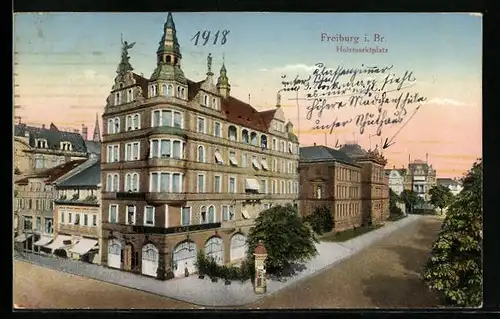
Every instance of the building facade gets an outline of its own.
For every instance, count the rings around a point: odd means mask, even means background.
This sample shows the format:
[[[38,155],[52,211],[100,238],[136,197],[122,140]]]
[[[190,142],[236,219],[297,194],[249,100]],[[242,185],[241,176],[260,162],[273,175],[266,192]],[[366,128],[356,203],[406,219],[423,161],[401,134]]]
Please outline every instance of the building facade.
[[[363,224],[371,223],[375,225],[383,223],[389,216],[389,194],[388,179],[385,174],[384,170],[387,160],[376,150],[368,152],[362,148],[357,144],[346,144],[338,150],[345,153],[361,166],[361,185],[362,212]]]
[[[419,197],[426,201],[430,200],[429,190],[433,187],[437,185],[436,176],[436,171],[427,161],[418,160],[418,159],[408,164],[407,176],[408,184],[411,188],[410,189],[417,193]]]
[[[147,79],[134,73],[126,51],[129,47],[125,43],[116,78],[103,115],[103,138],[101,175],[102,183],[102,263],[108,266],[153,277],[180,276],[197,271],[194,265],[197,251],[202,249],[221,263],[236,263],[246,255],[246,234],[260,212],[272,205],[287,204],[298,204],[298,141],[293,132],[293,124],[285,122],[283,110],[278,106],[272,110],[259,112],[254,107],[231,96],[226,67],[223,62],[216,84],[212,72],[212,57],[208,57],[206,79],[196,82],[186,78],[181,67],[182,58],[172,15],[168,14],[157,54],[157,65],[151,77]]]
[[[55,167],[19,180],[15,182],[14,213],[14,231],[16,236],[14,240],[17,243],[22,243],[23,247],[30,250],[34,248],[32,245],[37,246],[42,246],[48,242],[52,237],[54,225],[53,215],[54,209],[53,205],[57,195],[54,185],[65,178],[70,176],[71,172],[86,160],[75,160]]]
[[[385,172],[387,176],[388,180],[388,186],[396,195],[400,196],[402,192],[403,192],[405,188],[406,174],[406,170],[404,169],[397,169],[394,167],[391,169],[385,169]]]
[[[61,182],[55,187],[57,191],[57,198],[54,203],[55,208],[54,215],[54,240],[49,244],[45,246],[54,253],[78,260],[100,264],[101,260],[100,250],[99,250],[101,239],[101,225],[100,220],[101,210],[100,208],[101,188],[100,158],[92,158],[86,163],[86,167],[69,178]]]
[[[461,182],[456,179],[448,178],[437,178],[436,183],[438,184],[436,185],[441,185],[449,189],[454,196],[456,196],[462,191],[463,187],[461,183]]]
[[[314,146],[310,147],[301,147],[300,152],[299,170],[300,178],[300,211],[303,217],[312,214],[316,208],[323,206],[330,209],[334,226],[334,231],[341,231],[360,226],[362,222],[361,207],[362,209],[361,190],[361,166],[357,164],[348,156],[344,153],[334,149],[323,146]]]
[[[73,160],[87,158],[87,153],[86,145],[82,136],[78,131],[72,132],[60,131],[52,122],[48,129],[44,125],[40,128],[20,123],[14,126],[14,179],[17,180],[25,177],[31,174],[35,174]]]

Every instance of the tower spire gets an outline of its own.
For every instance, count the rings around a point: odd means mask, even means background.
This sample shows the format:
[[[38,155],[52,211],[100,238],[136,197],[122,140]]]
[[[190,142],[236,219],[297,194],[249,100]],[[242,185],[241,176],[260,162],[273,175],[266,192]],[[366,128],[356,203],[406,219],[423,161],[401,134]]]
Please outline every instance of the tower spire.
[[[230,93],[230,87],[229,80],[227,76],[227,71],[225,65],[225,58],[223,54],[223,62],[220,70],[220,74],[217,81],[217,85],[216,86],[219,93],[220,94],[225,97],[229,97]]]
[[[96,142],[101,142],[100,130],[99,128],[98,113],[96,113],[96,117],[94,130],[93,135],[93,141]]]
[[[150,80],[165,79],[175,79],[183,83],[186,82],[184,75],[180,67],[182,56],[180,50],[180,46],[176,34],[176,30],[174,20],[171,12],[169,12],[164,26],[162,38],[161,38],[157,52],[157,66],[152,75]]]

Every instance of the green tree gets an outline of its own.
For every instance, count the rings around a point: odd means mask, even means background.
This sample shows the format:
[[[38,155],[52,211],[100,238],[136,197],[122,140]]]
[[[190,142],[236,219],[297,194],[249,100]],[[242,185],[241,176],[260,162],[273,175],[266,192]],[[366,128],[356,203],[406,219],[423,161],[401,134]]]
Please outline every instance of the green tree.
[[[401,198],[405,204],[410,210],[411,213],[413,213],[413,210],[414,206],[421,202],[421,200],[417,193],[412,190],[404,190],[401,194]]]
[[[255,225],[250,230],[247,241],[248,245],[248,253],[247,260],[253,260],[253,251],[261,239],[268,253],[266,261],[266,272],[273,274],[279,274],[290,266],[291,263],[299,262],[303,262],[313,257],[317,254],[315,243],[317,240],[312,229],[308,224],[303,222],[296,209],[290,205],[285,206],[274,206],[260,214],[255,221]]]
[[[481,306],[482,300],[482,286],[483,282],[482,257],[482,229],[483,225],[482,188],[482,160],[478,160],[462,180],[464,188],[449,208],[438,238],[434,244],[431,252],[431,256],[425,266],[422,276],[429,288],[437,292],[442,296],[445,303],[450,306],[473,307]]]
[[[430,202],[431,204],[435,206],[440,208],[441,212],[441,214],[444,208],[449,206],[453,200],[453,195],[450,190],[446,187],[442,185],[438,185],[433,187],[429,190],[430,197],[431,195]]]
[[[318,234],[322,234],[331,231],[333,228],[333,221],[331,212],[329,208],[325,206],[320,206],[315,209],[312,214],[309,215],[304,218],[304,222],[309,223],[314,231]]]

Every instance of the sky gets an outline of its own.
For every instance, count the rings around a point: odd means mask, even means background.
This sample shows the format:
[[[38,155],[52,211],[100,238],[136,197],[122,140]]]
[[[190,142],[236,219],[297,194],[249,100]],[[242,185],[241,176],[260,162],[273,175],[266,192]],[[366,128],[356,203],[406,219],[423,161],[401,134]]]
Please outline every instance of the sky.
[[[359,126],[354,124],[356,116],[366,112],[360,108],[351,107],[324,109],[320,121],[321,125],[352,118],[353,122],[330,131],[313,129],[318,111],[308,120],[307,114],[314,101],[305,99],[307,92],[302,88],[298,91],[281,91],[281,103],[286,117],[293,123],[302,146],[320,144],[332,146],[355,141],[366,149],[379,147],[387,137],[394,144],[382,151],[390,167],[401,168],[416,159],[428,160],[437,170],[438,177],[460,177],[482,153],[482,17],[476,14],[360,13],[177,13],[173,14],[182,55],[182,69],[188,78],[195,81],[203,80],[207,71],[206,58],[210,52],[213,57],[212,69],[217,75],[224,58],[231,86],[231,95],[251,104],[258,110],[273,109],[276,105],[278,91],[283,88],[282,81],[298,77],[303,79],[313,75],[317,62],[329,69],[351,69],[366,66],[382,68],[392,66],[387,74],[357,74],[355,80],[376,81],[380,88],[387,75],[394,79],[411,71],[409,87],[398,91],[393,80],[388,95],[415,94],[425,98],[418,103],[407,104],[407,116],[397,123],[383,126],[380,135],[376,135],[378,126],[367,126],[362,135]],[[91,138],[96,115],[102,116],[106,99],[112,86],[120,58],[121,38],[137,44],[128,52],[135,72],[149,78],[156,65],[156,54],[167,13],[21,13],[14,16],[14,31],[15,113],[24,123],[37,125],[53,123],[60,128],[81,129],[82,124],[88,126]],[[193,38],[197,32],[211,31],[210,41],[203,46],[203,38],[196,46]],[[370,48],[384,52],[375,53],[339,51],[338,46],[348,49]],[[225,43],[221,45],[221,38],[213,45],[215,32],[228,30]],[[358,43],[333,41],[338,34],[344,37],[359,37]],[[391,113],[396,104],[390,103],[384,106]],[[383,37],[382,42],[375,42],[374,33]],[[341,83],[348,81],[349,76],[343,75]],[[327,101],[342,100],[348,97],[338,97]]]

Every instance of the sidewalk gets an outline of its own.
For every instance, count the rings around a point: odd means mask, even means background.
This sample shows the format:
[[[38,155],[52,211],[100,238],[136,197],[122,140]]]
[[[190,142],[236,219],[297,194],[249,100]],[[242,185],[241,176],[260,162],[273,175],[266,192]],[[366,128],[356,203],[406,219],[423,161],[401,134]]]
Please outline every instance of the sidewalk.
[[[318,255],[305,264],[306,269],[284,282],[268,279],[268,292],[262,296],[254,294],[252,286],[249,281],[242,283],[235,281],[226,286],[222,280],[214,284],[208,279],[201,280],[196,276],[162,281],[97,265],[78,262],[73,260],[42,256],[31,254],[27,259],[20,256],[14,257],[17,259],[61,271],[143,291],[207,307],[241,306],[251,303],[311,276],[334,265],[338,262],[356,253],[396,230],[408,225],[422,216],[411,215],[395,222],[387,222],[385,226],[345,242],[341,243],[322,242],[317,245]]]

